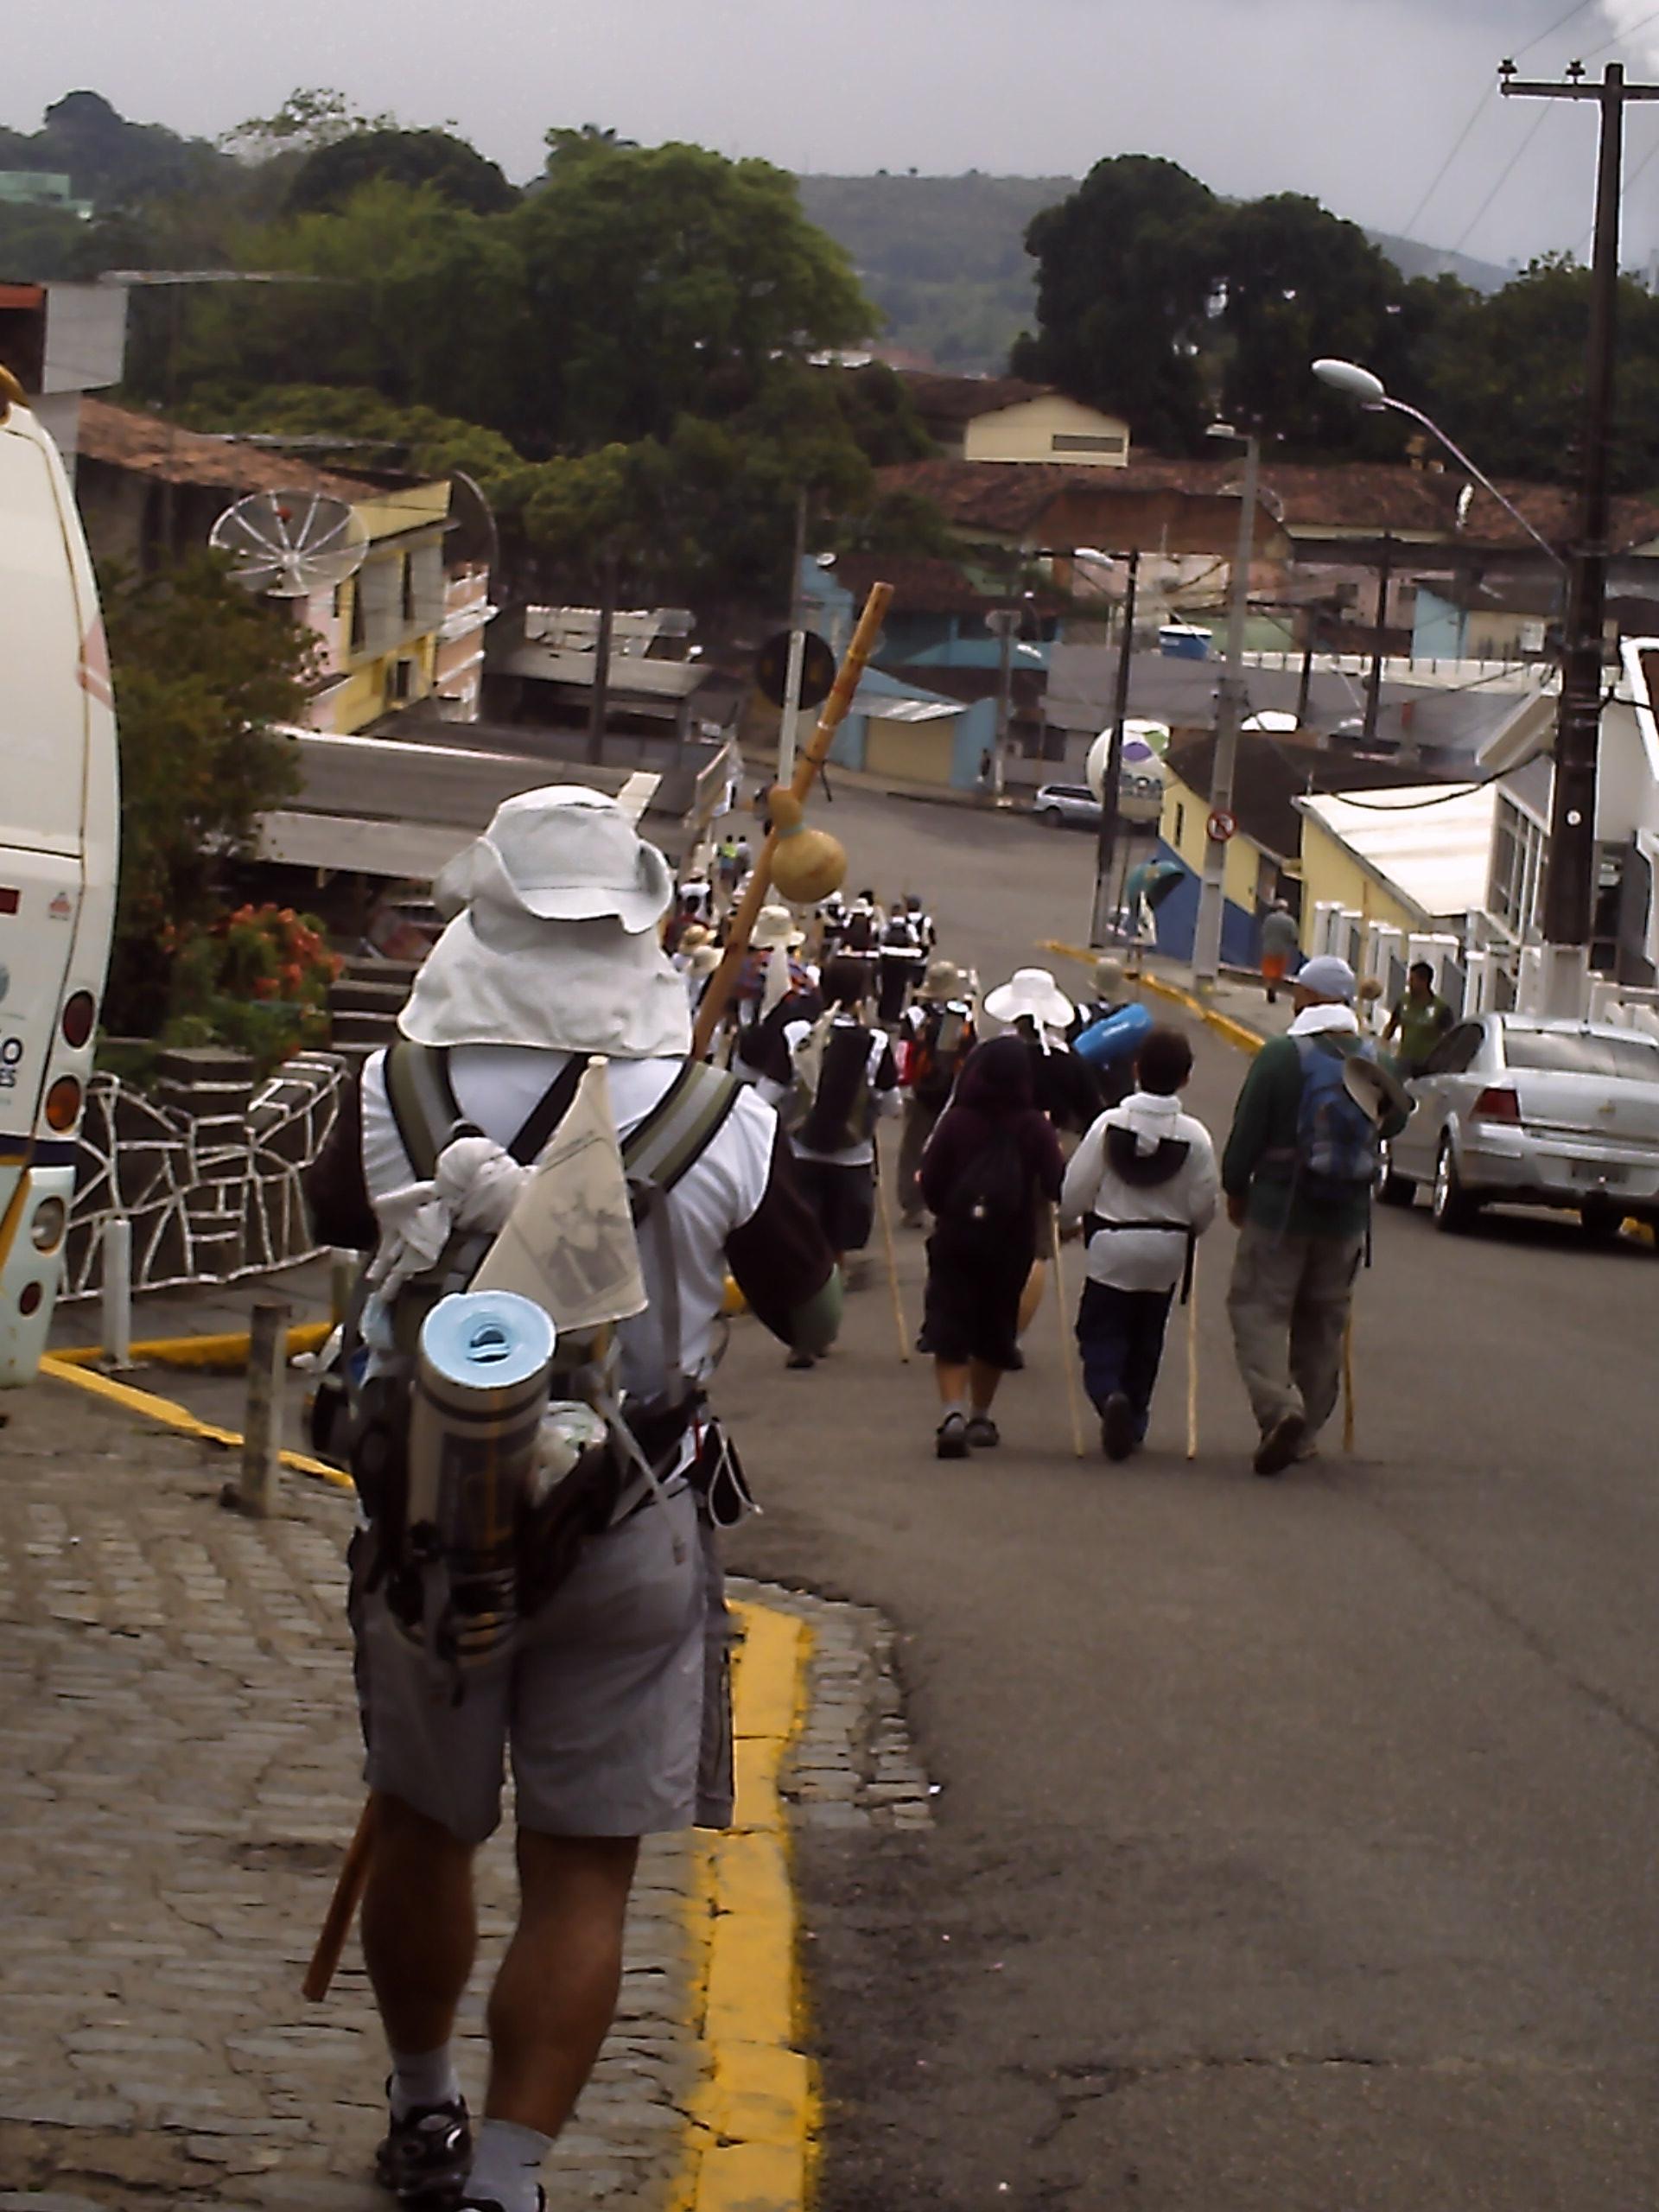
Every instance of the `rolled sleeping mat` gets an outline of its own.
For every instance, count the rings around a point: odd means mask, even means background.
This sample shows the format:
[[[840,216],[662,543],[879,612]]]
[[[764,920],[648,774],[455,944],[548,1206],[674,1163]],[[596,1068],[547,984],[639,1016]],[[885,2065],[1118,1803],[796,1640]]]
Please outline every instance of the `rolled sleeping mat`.
[[[1139,1002],[1122,1006],[1083,1031],[1074,1042],[1073,1049],[1090,1066],[1098,1069],[1109,1067],[1134,1056],[1154,1025],[1150,1012]]]
[[[531,1483],[543,1415],[546,1410],[556,1332],[548,1313],[530,1300],[510,1291],[453,1294],[434,1306],[421,1330],[410,1414],[408,1510],[409,1541],[417,1555],[424,1549],[448,1558],[462,1618],[456,1633],[457,1656],[463,1664],[486,1658],[509,1635],[517,1615],[514,1602],[519,1514]]]

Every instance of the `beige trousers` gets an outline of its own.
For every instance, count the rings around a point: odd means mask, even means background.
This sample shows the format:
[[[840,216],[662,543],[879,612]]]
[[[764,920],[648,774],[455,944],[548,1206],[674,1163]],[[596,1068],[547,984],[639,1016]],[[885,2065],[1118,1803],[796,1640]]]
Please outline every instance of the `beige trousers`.
[[[1343,1239],[1282,1234],[1247,1220],[1238,1236],[1227,1300],[1238,1365],[1258,1425],[1263,1434],[1287,1413],[1302,1414],[1310,1441],[1328,1420],[1338,1396],[1343,1340],[1364,1243],[1363,1232]]]

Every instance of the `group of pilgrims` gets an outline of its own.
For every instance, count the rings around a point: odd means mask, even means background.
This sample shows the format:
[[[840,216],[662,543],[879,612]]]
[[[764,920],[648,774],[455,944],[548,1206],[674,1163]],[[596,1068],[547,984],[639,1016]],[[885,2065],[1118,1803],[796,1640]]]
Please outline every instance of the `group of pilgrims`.
[[[869,1246],[885,1194],[878,1144],[882,1123],[898,1123],[893,1188],[902,1225],[927,1233],[927,1282],[918,1350],[932,1357],[942,1410],[934,1443],[940,1458],[959,1458],[1001,1441],[991,1408],[1003,1376],[1025,1365],[1020,1341],[1041,1305],[1058,1222],[1082,1225],[1092,1246],[1128,1145],[1128,1173],[1150,1188],[1158,1229],[1106,1242],[1098,1284],[1092,1258],[1078,1325],[1084,1368],[1110,1457],[1126,1458],[1143,1439],[1157,1357],[1125,1366],[1117,1348],[1091,1360],[1090,1338],[1123,1336],[1113,1295],[1126,1266],[1134,1292],[1150,1289],[1161,1326],[1194,1239],[1216,1211],[1216,1162],[1207,1134],[1175,1107],[1192,1062],[1185,1037],[1154,1027],[1121,961],[1105,957],[1094,964],[1090,997],[1074,1004],[1046,969],[1025,968],[982,994],[977,973],[942,956],[925,899],[906,891],[885,907],[870,887],[850,898],[835,892],[807,914],[779,902],[761,906],[711,1052],[776,1108],[788,1136],[797,1177],[842,1269]],[[719,963],[744,876],[718,849],[712,867],[683,882],[664,940],[696,1009]],[[798,1349],[787,1365],[810,1370],[818,1359]],[[1133,1218],[1149,1218],[1144,1192],[1126,1210]]]

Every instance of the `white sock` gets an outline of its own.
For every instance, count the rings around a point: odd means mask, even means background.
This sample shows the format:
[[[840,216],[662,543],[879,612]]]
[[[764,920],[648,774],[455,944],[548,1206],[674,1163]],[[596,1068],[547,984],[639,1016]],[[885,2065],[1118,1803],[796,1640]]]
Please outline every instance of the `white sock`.
[[[944,1404],[941,1421],[948,1419],[954,1415],[958,1416],[965,1421],[968,1417],[968,1408],[965,1402],[951,1401]]]
[[[437,2107],[459,2098],[461,2091],[453,2063],[450,2044],[447,2043],[434,2050],[420,2054],[391,2053],[393,2070],[389,2090],[391,2116],[401,2121],[411,2110]]]
[[[478,2128],[472,2165],[464,2194],[467,2201],[499,2204],[502,2212],[539,2212],[539,2169],[553,2139],[517,2124],[496,2119],[485,2119]]]

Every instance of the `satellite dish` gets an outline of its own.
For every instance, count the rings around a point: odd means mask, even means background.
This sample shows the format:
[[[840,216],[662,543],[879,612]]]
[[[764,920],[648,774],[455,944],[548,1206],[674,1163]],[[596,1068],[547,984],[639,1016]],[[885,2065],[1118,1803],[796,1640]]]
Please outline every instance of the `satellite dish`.
[[[234,578],[251,592],[283,598],[296,598],[337,585],[357,571],[368,549],[368,534],[361,518],[346,500],[321,493],[275,491],[252,494],[235,503],[217,518],[208,537],[211,548],[229,556]]]

